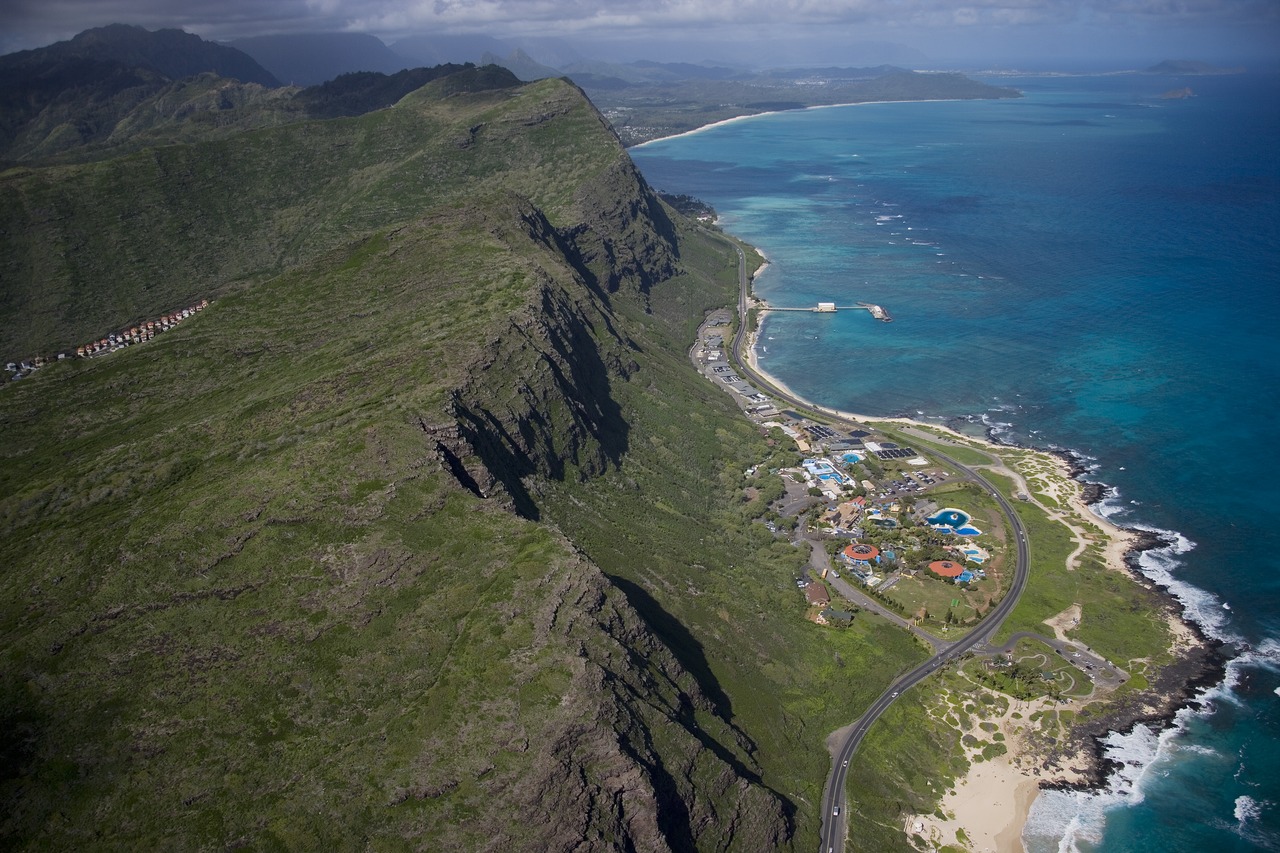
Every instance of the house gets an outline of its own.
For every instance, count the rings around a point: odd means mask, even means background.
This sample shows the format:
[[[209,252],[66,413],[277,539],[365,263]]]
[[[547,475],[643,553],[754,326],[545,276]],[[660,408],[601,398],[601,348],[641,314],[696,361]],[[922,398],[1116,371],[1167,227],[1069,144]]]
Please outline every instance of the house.
[[[827,607],[830,603],[830,599],[827,591],[825,585],[818,583],[810,583],[805,589],[806,598],[809,604],[813,606]]]

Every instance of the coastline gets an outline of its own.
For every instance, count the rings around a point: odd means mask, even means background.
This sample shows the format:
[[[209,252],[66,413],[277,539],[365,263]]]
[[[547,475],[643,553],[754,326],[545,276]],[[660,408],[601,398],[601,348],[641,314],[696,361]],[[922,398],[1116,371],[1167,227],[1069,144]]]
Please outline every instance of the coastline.
[[[918,99],[844,102],[831,104],[817,104],[785,110],[773,110],[739,115],[724,119],[681,132],[644,141],[628,147],[628,149],[635,149],[659,142],[697,134],[718,127],[760,117],[793,112],[879,104],[926,103],[948,102],[962,99],[949,99],[936,98],[932,99]]]
[[[1230,658],[1225,644],[1206,635],[1200,625],[1186,617],[1181,600],[1141,572],[1141,554],[1174,545],[1169,533],[1117,525],[1095,508],[1109,495],[1109,487],[1082,479],[1090,470],[1071,451],[1043,449],[999,442],[989,432],[984,439],[962,433],[952,427],[905,417],[880,417],[840,410],[815,403],[760,366],[755,345],[763,327],[764,309],[755,330],[746,336],[740,357],[773,387],[807,404],[814,411],[851,421],[888,424],[945,436],[932,440],[980,449],[1005,465],[1003,455],[1012,450],[1027,451],[1050,463],[1069,487],[1065,502],[1068,510],[1057,518],[1079,537],[1077,525],[1096,528],[1103,536],[1105,565],[1157,594],[1169,631],[1172,662],[1162,668],[1146,688],[1122,696],[1097,698],[1055,706],[1057,710],[1077,711],[1107,700],[1104,711],[1072,724],[1066,736],[1047,749],[1029,744],[1024,725],[1011,725],[1008,717],[997,723],[1009,747],[1009,754],[995,760],[972,762],[967,772],[941,798],[938,809],[948,817],[908,815],[903,828],[908,837],[922,834],[941,843],[961,843],[966,849],[1023,852],[1022,831],[1041,790],[1103,791],[1118,768],[1106,755],[1104,739],[1115,733],[1129,733],[1142,724],[1163,731],[1175,725],[1179,711],[1198,705],[1206,691],[1224,682]],[[748,291],[747,307],[759,307],[759,301]],[[750,275],[751,282],[767,266],[767,262]]]

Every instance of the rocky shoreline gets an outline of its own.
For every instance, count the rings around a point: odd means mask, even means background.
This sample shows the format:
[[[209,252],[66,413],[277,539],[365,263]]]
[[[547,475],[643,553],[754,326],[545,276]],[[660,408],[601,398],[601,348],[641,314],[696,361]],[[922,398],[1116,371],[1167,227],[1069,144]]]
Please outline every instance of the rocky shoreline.
[[[1170,546],[1173,540],[1157,531],[1138,528],[1122,528],[1133,536],[1123,562],[1135,581],[1156,595],[1167,617],[1185,626],[1191,639],[1180,651],[1174,662],[1161,668],[1146,689],[1127,696],[1096,716],[1078,717],[1067,740],[1046,759],[1049,764],[1070,760],[1084,764],[1076,781],[1045,781],[1039,787],[1049,790],[1100,790],[1107,786],[1109,779],[1121,765],[1105,755],[1104,739],[1113,733],[1130,733],[1138,725],[1150,725],[1162,732],[1172,726],[1179,711],[1199,703],[1205,691],[1225,680],[1227,663],[1234,657],[1232,646],[1206,636],[1198,625],[1183,618],[1181,605],[1171,593],[1154,583],[1141,572],[1140,560],[1143,553]],[[1068,452],[1054,451],[1071,467],[1071,476],[1086,486],[1086,503],[1091,507],[1104,498],[1109,488],[1105,484],[1084,482],[1079,476],[1087,471],[1075,455]]]
[[[1167,618],[1185,626],[1192,641],[1181,648],[1175,661],[1161,668],[1147,688],[1110,705],[1103,713],[1076,718],[1069,737],[1044,758],[1043,769],[1070,767],[1075,778],[1040,781],[1041,790],[1103,790],[1120,765],[1105,755],[1104,740],[1113,733],[1130,734],[1138,725],[1149,725],[1162,732],[1173,725],[1180,710],[1200,703],[1205,691],[1225,680],[1227,663],[1236,655],[1234,647],[1206,636],[1198,625],[1183,618],[1180,601],[1141,572],[1141,554],[1175,544],[1168,535],[1151,529],[1125,527],[1121,528],[1132,537],[1122,559],[1133,580],[1154,594]],[[1084,479],[1092,470],[1083,457],[1068,449],[1055,448],[1047,452],[1064,461],[1069,477],[1082,485],[1081,501],[1091,509],[1111,495],[1113,488],[1104,483]],[[994,444],[1031,449],[1040,449],[1006,440],[989,428],[985,437]]]
[[[1064,761],[1071,761],[1079,775],[1075,781],[1059,780],[1041,782],[1039,788],[1049,790],[1100,790],[1106,788],[1110,777],[1120,768],[1120,764],[1105,755],[1104,740],[1113,733],[1129,733],[1139,725],[1150,725],[1160,732],[1174,725],[1179,710],[1198,704],[1204,691],[1222,682],[1229,659],[1225,645],[1206,639],[1193,627],[1199,641],[1174,662],[1162,668],[1147,689],[1127,697],[1100,714],[1083,718],[1077,717],[1069,738],[1046,759],[1046,764],[1062,766]]]

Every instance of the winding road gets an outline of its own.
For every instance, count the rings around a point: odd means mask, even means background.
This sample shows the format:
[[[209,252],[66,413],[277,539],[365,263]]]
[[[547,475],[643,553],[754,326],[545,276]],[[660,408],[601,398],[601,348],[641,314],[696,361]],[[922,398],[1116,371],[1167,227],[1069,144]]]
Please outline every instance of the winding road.
[[[929,453],[984,489],[994,498],[1007,519],[1016,544],[1013,578],[1010,590],[972,631],[959,640],[948,644],[928,659],[892,683],[850,727],[837,749],[822,801],[823,817],[820,851],[831,853],[842,850],[847,831],[844,811],[845,785],[851,759],[869,729],[900,695],[940,668],[988,642],[1016,605],[1026,585],[1029,565],[1029,544],[1024,526],[1008,500],[979,473],[940,451],[931,449]],[[792,405],[799,411],[819,412],[813,404],[775,387],[742,358],[742,349],[747,333],[748,280],[744,252],[739,245],[727,240],[737,253],[739,262],[738,327],[731,348],[731,361],[738,373],[759,390]],[[821,410],[823,419],[834,419],[830,410]],[[834,418],[838,422],[853,427],[857,424]]]

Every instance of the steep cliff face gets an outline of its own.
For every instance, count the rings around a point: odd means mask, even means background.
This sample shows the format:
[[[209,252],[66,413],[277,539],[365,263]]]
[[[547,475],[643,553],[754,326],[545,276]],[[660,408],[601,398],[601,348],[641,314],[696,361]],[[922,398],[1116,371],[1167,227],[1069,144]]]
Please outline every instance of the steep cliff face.
[[[679,252],[674,227],[667,213],[628,157],[620,160],[599,178],[581,187],[574,198],[583,222],[569,230],[568,237],[575,250],[581,268],[585,268],[590,282],[612,292],[625,287],[644,298],[653,285],[676,274]]]
[[[556,579],[535,619],[535,637],[567,645],[567,685],[559,699],[559,711],[540,731],[522,733],[534,755],[529,776],[491,785],[494,797],[510,797],[514,811],[526,817],[517,828],[500,821],[497,835],[530,849],[563,850],[627,848],[658,851],[779,849],[790,840],[791,830],[779,797],[746,777],[703,742],[726,732],[695,680],[678,663],[613,586],[593,567],[585,567]]]
[[[548,850],[632,844],[640,850],[771,849],[786,845],[793,831],[785,804],[750,766],[751,744],[718,711],[697,682],[599,569],[585,560],[573,574],[557,578],[536,621],[535,637],[568,643],[570,665],[560,713],[538,735],[519,734],[535,755],[532,775],[516,788],[519,813],[545,816],[525,826],[526,840]],[[633,169],[609,170],[601,185],[618,189],[619,201],[587,225],[559,233],[528,201],[510,200],[505,223],[487,219],[487,234],[513,248],[532,242],[538,249],[530,268],[527,300],[482,347],[461,384],[450,391],[445,422],[418,421],[439,463],[464,489],[531,520],[543,517],[538,498],[544,481],[595,477],[616,468],[628,453],[632,430],[611,388],[641,372],[644,354],[624,330],[627,322],[610,308],[611,297],[644,302],[646,286],[674,272],[675,232],[655,233],[651,217],[665,213]],[[602,292],[580,262],[579,243],[585,236],[609,251],[592,259],[627,258],[618,270],[606,265],[608,289]],[[581,197],[603,199],[608,194],[599,188],[583,191]]]
[[[489,233],[511,248],[533,242],[538,255],[528,274],[527,297],[520,309],[504,320],[467,372],[467,380],[451,392],[449,412],[456,423],[450,428],[457,441],[442,443],[441,452],[459,460],[472,480],[462,484],[486,497],[499,482],[517,512],[535,519],[540,514],[529,492],[535,478],[589,477],[617,464],[627,449],[629,428],[609,390],[612,382],[623,381],[637,369],[632,344],[619,329],[603,299],[594,295],[575,267],[576,250],[527,200],[511,200],[506,222],[492,222]]]

